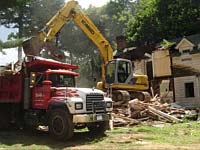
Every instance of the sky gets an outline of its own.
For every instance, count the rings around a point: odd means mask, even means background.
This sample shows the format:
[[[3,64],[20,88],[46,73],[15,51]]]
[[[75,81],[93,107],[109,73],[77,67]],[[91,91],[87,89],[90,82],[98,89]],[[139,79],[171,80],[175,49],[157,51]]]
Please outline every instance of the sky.
[[[91,5],[94,6],[99,7],[105,4],[111,0],[75,0],[78,1],[79,5],[83,8],[87,8]],[[66,2],[70,0],[65,0]]]

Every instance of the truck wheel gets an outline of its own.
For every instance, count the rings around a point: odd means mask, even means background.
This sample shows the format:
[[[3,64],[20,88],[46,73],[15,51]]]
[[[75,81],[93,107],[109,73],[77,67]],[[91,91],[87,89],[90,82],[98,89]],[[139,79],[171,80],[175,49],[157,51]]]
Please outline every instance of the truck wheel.
[[[9,112],[3,108],[1,106],[0,110],[1,108],[0,113],[0,117],[2,121],[1,121],[0,125],[0,129],[8,129],[10,125],[10,119],[11,121],[10,117],[11,119],[10,115],[11,116]]]
[[[104,135],[106,130],[109,128],[109,121],[104,121],[106,122],[99,122],[88,124],[87,129],[88,127],[89,132],[96,135]]]
[[[74,132],[74,125],[72,121],[72,116],[67,112],[63,110],[59,109],[55,109],[50,112],[49,123],[49,132],[52,137],[58,140],[64,140],[68,139],[72,137]]]

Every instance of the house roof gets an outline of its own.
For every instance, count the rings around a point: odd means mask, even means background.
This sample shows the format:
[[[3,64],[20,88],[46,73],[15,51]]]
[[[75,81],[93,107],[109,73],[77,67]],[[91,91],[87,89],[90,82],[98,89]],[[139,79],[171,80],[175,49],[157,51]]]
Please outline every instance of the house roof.
[[[121,52],[117,52],[116,56],[115,54],[114,57],[115,58],[123,58],[131,60],[142,59],[148,58],[145,55],[145,53],[151,53],[155,48],[155,44],[148,44],[150,45],[145,45],[138,47],[126,48],[122,51]]]
[[[184,38],[185,38],[192,43],[196,45],[200,44],[200,34],[192,34],[194,35],[185,36],[183,37],[170,40],[168,41],[172,42],[176,42],[177,44]]]
[[[193,47],[195,47],[195,44],[191,42],[191,41],[186,38],[184,38],[177,44],[178,45],[174,48],[179,49],[181,45],[185,42],[186,42]]]
[[[195,35],[186,36],[185,38],[187,39],[192,43],[196,45],[199,45],[200,43],[200,34],[193,34]]]

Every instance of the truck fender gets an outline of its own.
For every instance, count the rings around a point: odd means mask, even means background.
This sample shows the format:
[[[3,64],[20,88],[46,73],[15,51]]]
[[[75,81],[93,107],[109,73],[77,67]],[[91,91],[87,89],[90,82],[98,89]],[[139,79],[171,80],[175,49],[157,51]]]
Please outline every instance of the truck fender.
[[[47,109],[47,113],[49,117],[50,112],[55,109],[60,109],[64,110],[70,114],[69,111],[68,107],[67,107],[66,103],[62,102],[54,102],[50,103]]]

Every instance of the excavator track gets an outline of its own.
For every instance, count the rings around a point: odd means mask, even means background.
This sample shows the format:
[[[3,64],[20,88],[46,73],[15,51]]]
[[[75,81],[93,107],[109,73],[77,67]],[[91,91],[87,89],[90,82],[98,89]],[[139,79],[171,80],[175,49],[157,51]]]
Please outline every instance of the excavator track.
[[[130,95],[128,91],[124,90],[116,90],[112,92],[112,100],[116,102],[119,101],[129,101],[130,99]]]
[[[150,93],[145,91],[129,91],[130,97],[132,99],[136,99],[136,98],[142,101],[150,101],[151,97]]]
[[[151,97],[151,96],[148,92],[140,91],[134,91],[118,90],[114,90],[112,93],[112,100],[115,102],[122,101],[127,102],[125,101],[129,101],[133,99],[137,99],[136,98],[142,101],[150,101]]]

